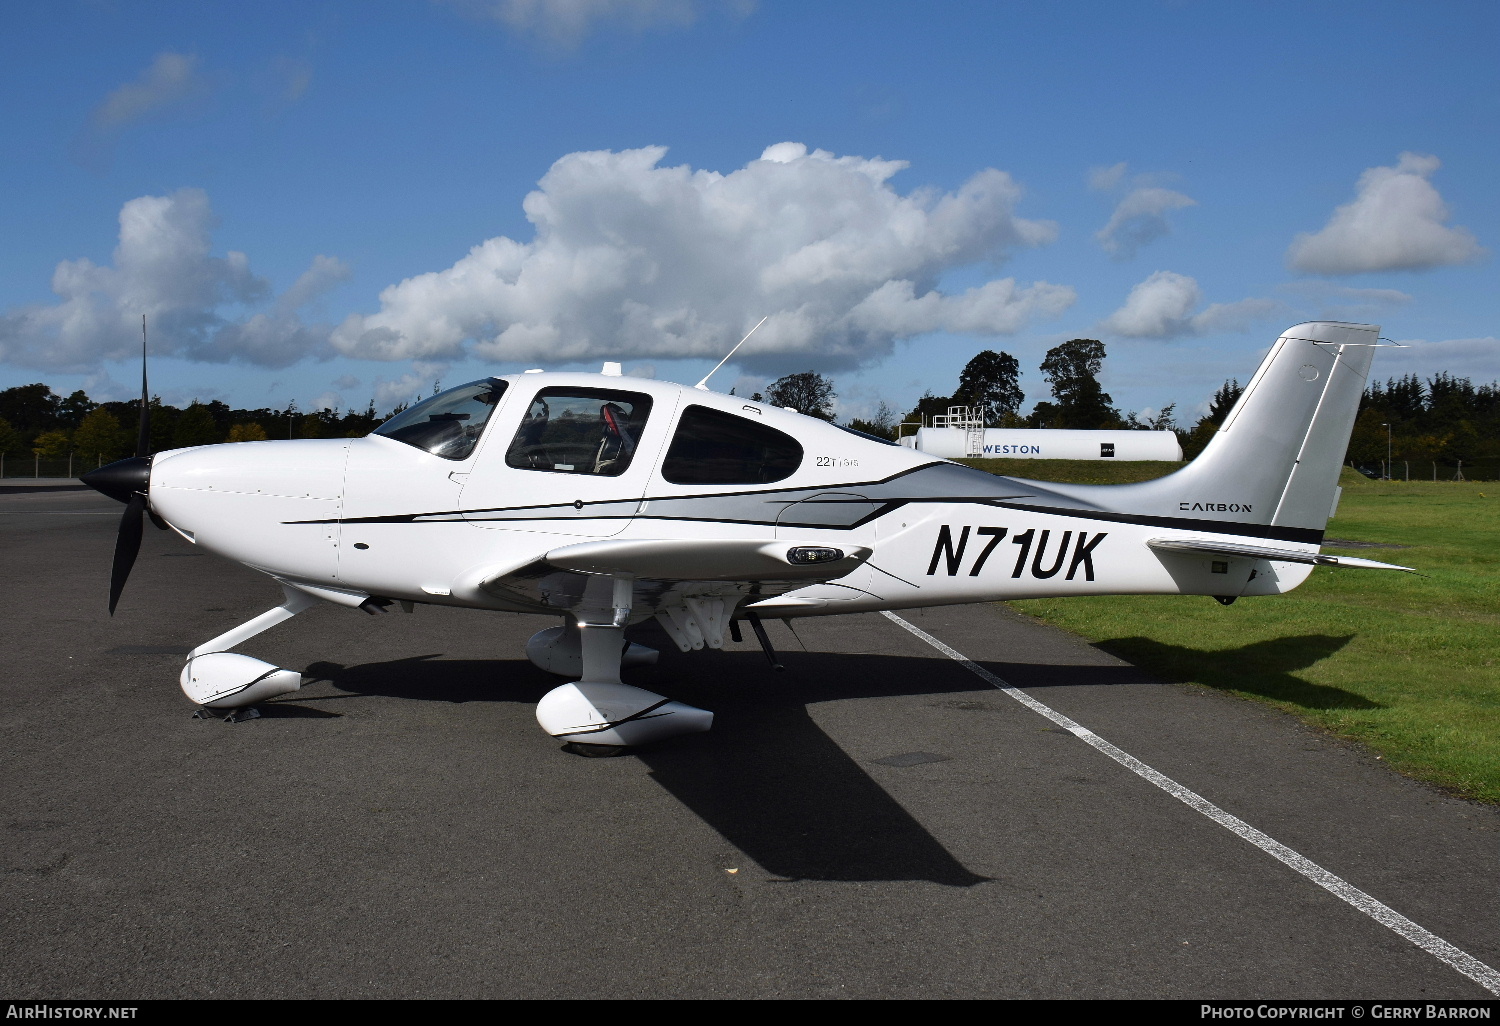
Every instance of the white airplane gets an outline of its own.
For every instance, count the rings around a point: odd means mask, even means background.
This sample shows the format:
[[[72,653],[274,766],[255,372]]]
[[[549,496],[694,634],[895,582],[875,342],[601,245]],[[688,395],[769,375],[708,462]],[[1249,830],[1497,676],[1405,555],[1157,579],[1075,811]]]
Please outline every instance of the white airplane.
[[[528,372],[476,381],[433,396],[385,422],[368,437],[222,444],[146,454],[145,402],[137,455],[87,474],[87,484],[128,504],[115,554],[110,603],[112,614],[140,544],[143,513],[193,544],[267,574],[282,584],[284,603],[192,650],[179,681],[200,712],[240,717],[258,702],[299,689],[302,675],[230,650],[322,601],[375,613],[419,603],[556,615],[562,622],[530,638],[526,656],[542,670],[575,680],[548,693],[536,708],[541,728],[581,754],[606,754],[711,726],[712,714],[623,683],[621,668],[655,661],[656,651],[625,640],[626,629],[653,616],[682,651],[721,647],[747,621],[775,664],[760,618],[790,618],[1034,597],[1110,594],[1193,594],[1220,600],[1288,593],[1317,566],[1410,569],[1318,551],[1339,493],[1336,482],[1377,338],[1376,326],[1312,321],[1282,334],[1202,455],[1174,474],[1145,483],[1105,486],[1048,483],[992,475],[765,404],[667,382],[623,377],[614,363],[601,374]]]

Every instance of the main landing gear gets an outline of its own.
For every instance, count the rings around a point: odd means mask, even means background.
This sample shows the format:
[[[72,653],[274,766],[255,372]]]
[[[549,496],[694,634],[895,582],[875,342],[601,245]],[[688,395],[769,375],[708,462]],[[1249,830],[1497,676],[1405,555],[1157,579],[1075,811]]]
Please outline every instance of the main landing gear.
[[[687,733],[708,731],[714,714],[623,683],[620,676],[621,666],[655,661],[655,651],[624,641],[624,629],[630,618],[632,580],[618,576],[614,583],[614,608],[605,615],[583,618],[565,628],[556,628],[536,634],[527,645],[528,658],[548,672],[577,672],[580,680],[551,690],[539,703],[535,714],[541,727],[577,754],[596,756],[622,754],[624,749]]]
[[[657,651],[625,640],[623,632],[631,614],[632,580],[617,577],[612,588],[615,607],[536,634],[527,644],[527,656],[543,670],[580,679],[549,691],[537,706],[538,724],[578,754],[594,756],[622,754],[626,749],[686,733],[708,731],[714,714],[621,682],[621,666],[655,663]],[[314,606],[323,598],[354,606],[361,597],[327,590],[326,596],[283,583],[284,603],[193,649],[179,679],[184,692],[199,708],[194,716],[235,721],[256,718],[255,704],[300,689],[301,673],[228,650]],[[385,600],[364,599],[358,606],[369,611]]]

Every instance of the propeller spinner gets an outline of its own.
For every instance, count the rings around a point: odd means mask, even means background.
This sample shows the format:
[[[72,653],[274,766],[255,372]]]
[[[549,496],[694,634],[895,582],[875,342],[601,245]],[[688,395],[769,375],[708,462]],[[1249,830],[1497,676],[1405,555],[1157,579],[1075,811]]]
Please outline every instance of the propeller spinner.
[[[147,511],[151,458],[149,454],[149,401],[146,370],[146,317],[142,317],[142,384],[140,414],[135,455],[81,475],[82,482],[103,494],[127,504],[119,525],[110,581],[109,613],[113,614],[138,553],[142,538],[144,517]]]

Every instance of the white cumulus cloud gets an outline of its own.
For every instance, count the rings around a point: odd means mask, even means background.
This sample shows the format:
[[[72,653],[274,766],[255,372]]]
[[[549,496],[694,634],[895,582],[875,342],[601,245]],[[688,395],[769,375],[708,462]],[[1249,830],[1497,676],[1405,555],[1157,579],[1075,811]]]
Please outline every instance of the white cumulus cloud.
[[[1282,284],[1278,289],[1301,300],[1299,316],[1305,316],[1309,319],[1363,322],[1377,320],[1393,309],[1412,302],[1413,296],[1400,290],[1385,288],[1358,288],[1340,285],[1326,280],[1308,279]]]
[[[1101,323],[1102,330],[1127,337],[1166,338],[1242,329],[1254,321],[1276,310],[1280,305],[1271,300],[1252,298],[1230,303],[1214,303],[1198,311],[1203,298],[1201,288],[1194,278],[1169,271],[1158,271],[1133,287],[1124,304]]]
[[[92,113],[92,120],[96,127],[103,130],[114,129],[140,119],[153,111],[179,103],[189,98],[204,85],[198,70],[198,58],[194,55],[165,52],[156,57],[150,66],[134,81],[123,84],[109,94]]]
[[[413,364],[413,368],[405,374],[394,380],[377,379],[373,386],[376,405],[382,409],[387,409],[397,404],[411,404],[434,393],[441,387],[441,379],[449,368],[449,363],[418,361]]]
[[[1162,180],[1168,176],[1143,174],[1127,178],[1128,165],[1122,162],[1112,166],[1091,169],[1089,180],[1092,189],[1109,192],[1125,187],[1129,191],[1119,200],[1107,224],[1095,234],[1095,239],[1104,250],[1119,261],[1133,258],[1140,248],[1170,233],[1171,226],[1166,216],[1173,211],[1197,205],[1196,201],[1183,193],[1164,187]]]
[[[698,16],[700,4],[695,0],[447,0],[453,6],[496,21],[518,35],[535,38],[552,47],[567,48],[575,46],[599,24],[614,24],[637,30],[658,26],[681,27],[693,23]],[[752,5],[743,1],[730,6],[737,11],[745,13]]]
[[[1092,168],[1089,175],[1089,184],[1092,189],[1103,191],[1112,191],[1117,188],[1124,179],[1128,171],[1128,162],[1120,162],[1107,167],[1103,166]]]
[[[1336,209],[1326,226],[1316,233],[1299,233],[1287,252],[1287,264],[1294,270],[1317,274],[1338,275],[1397,270],[1419,270],[1474,261],[1486,253],[1468,229],[1446,225],[1451,215],[1446,204],[1429,180],[1442,164],[1435,156],[1403,152],[1395,166],[1367,168],[1359,177],[1355,200]]]
[[[523,203],[536,234],[530,243],[497,236],[478,245],[449,268],[416,276],[384,289],[379,312],[347,318],[331,340],[346,355],[378,359],[460,359],[467,350],[487,359],[549,363],[600,359],[664,359],[720,356],[764,315],[770,318],[736,359],[767,371],[816,357],[824,368],[857,365],[889,354],[895,340],[940,330],[989,335],[1015,332],[1036,316],[1056,315],[1077,298],[1069,287],[999,278],[955,295],[939,290],[938,279],[953,269],[999,261],[1018,248],[1044,245],[1056,238],[1056,225],[1015,215],[1022,188],[1002,170],[981,170],[954,192],[918,190],[903,196],[889,182],[905,162],[830,154],[783,142],[731,174],[660,165],[666,148],[571,153],[557,161]]]
[[[262,78],[280,103],[290,104],[300,100],[312,83],[314,70],[311,60],[305,57],[295,57],[283,55],[273,59]]]
[[[348,267],[335,258],[320,256],[289,290],[273,299],[269,282],[251,272],[248,256],[239,251],[213,256],[211,242],[213,216],[208,197],[201,189],[184,189],[167,196],[146,196],[127,201],[121,209],[119,241],[111,265],[97,265],[86,258],[58,263],[51,282],[58,303],[15,308],[0,318],[0,361],[72,372],[96,370],[103,360],[130,358],[139,353],[142,314],[147,316],[152,352],[211,362],[235,360],[270,366],[286,366],[305,357],[325,353],[329,326],[306,326],[299,317],[301,308],[348,275]]]
[[[107,95],[92,111],[87,125],[74,142],[73,157],[84,166],[102,174],[107,168],[117,139],[129,126],[160,113],[181,109],[208,91],[208,81],[199,71],[197,55],[163,52],[133,81],[121,85]]]
[[[1172,211],[1196,205],[1196,201],[1182,193],[1161,187],[1140,187],[1132,190],[1117,205],[1109,221],[1095,236],[1101,247],[1117,259],[1130,259],[1143,246],[1170,233],[1170,226],[1166,215]]]
[[[1372,377],[1398,376],[1413,373],[1425,378],[1443,372],[1472,379],[1478,384],[1500,380],[1500,339],[1493,337],[1474,337],[1431,342],[1423,340],[1403,340],[1403,348],[1383,347],[1378,350]]]

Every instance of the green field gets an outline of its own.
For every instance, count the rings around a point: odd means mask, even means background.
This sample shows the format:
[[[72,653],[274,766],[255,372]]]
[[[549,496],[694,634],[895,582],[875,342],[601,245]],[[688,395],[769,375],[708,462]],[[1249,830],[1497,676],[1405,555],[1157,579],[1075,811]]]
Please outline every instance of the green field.
[[[1242,599],[1227,608],[1206,597],[1168,596],[1033,600],[1014,603],[1015,608],[1088,638],[1107,650],[1166,680],[1200,685],[1272,704],[1334,734],[1364,743],[1399,770],[1472,798],[1500,803],[1500,490],[1492,483],[1377,483],[1345,470],[1343,497],[1323,550],[1412,566],[1426,576],[1383,571],[1318,568],[1302,587],[1286,596]],[[972,461],[993,472],[1044,479],[1101,482],[1147,479],[1175,469],[1176,464],[1118,464],[1102,473],[1094,464],[1055,464],[1044,472],[1039,461]],[[1338,541],[1358,541],[1402,548],[1350,547]]]

